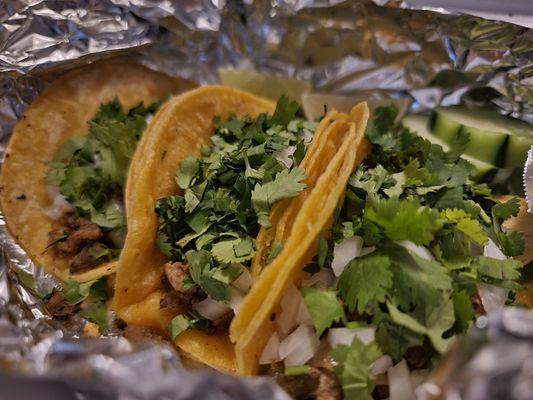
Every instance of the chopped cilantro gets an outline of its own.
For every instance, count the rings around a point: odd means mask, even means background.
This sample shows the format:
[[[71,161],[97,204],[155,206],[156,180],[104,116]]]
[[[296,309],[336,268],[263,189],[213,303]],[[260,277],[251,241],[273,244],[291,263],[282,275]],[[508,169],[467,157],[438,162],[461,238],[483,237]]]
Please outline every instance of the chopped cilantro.
[[[393,275],[390,269],[391,262],[388,257],[372,254],[363,258],[353,260],[345,269],[339,279],[338,285],[339,293],[350,311],[358,310],[359,315],[363,313],[370,302],[374,301],[381,302],[385,302],[385,296],[392,287],[393,279]]]
[[[159,221],[157,243],[161,251],[176,261],[185,261],[189,262],[191,282],[215,300],[229,300],[231,283],[242,270],[233,268],[233,264],[250,265],[255,253],[255,238],[262,226],[270,226],[269,215],[271,207],[279,201],[298,195],[306,186],[302,182],[305,178],[304,171],[295,164],[290,169],[276,157],[279,152],[293,146],[303,145],[304,132],[314,129],[315,124],[307,122],[297,117],[299,106],[282,96],[273,115],[262,114],[255,118],[241,118],[231,115],[224,121],[218,117],[214,119],[215,130],[211,145],[203,148],[201,158],[187,157],[178,167],[176,174],[176,183],[184,191],[183,195],[165,197],[157,201],[155,209]],[[278,248],[274,245],[270,256],[275,258]]]
[[[338,345],[329,353],[336,363],[335,372],[341,383],[345,399],[361,400],[365,400],[369,399],[374,388],[374,384],[369,375],[370,367],[382,354],[377,344],[374,342],[364,345],[356,336],[350,346],[342,345]]]
[[[343,308],[338,300],[335,292],[308,287],[301,290],[305,302],[318,335],[320,336],[324,331],[326,329],[332,325],[332,323],[338,321],[344,317],[344,313]]]
[[[55,156],[53,161],[49,163],[50,169],[47,176],[48,184],[57,186],[62,194],[75,208],[78,215],[88,219],[105,229],[115,229],[124,226],[125,220],[121,204],[128,167],[142,132],[146,124],[146,117],[154,112],[158,106],[157,102],[145,108],[142,104],[125,112],[117,99],[101,105],[98,113],[89,123],[89,133],[83,137],[76,137],[64,143]]]
[[[503,203],[494,199],[486,186],[473,183],[473,166],[460,157],[469,140],[468,134],[461,134],[449,153],[395,123],[398,113],[394,107],[378,108],[366,132],[367,139],[373,144],[373,150],[350,178],[342,208],[334,217],[329,243],[323,237],[319,238],[317,262],[320,268],[327,268],[331,261],[331,245],[355,235],[363,237],[363,248],[375,247],[374,251],[354,259],[346,267],[337,281],[336,290],[322,291],[312,288],[302,290],[318,334],[322,334],[334,323],[349,327],[355,323],[370,324],[376,328],[374,344],[370,344],[399,362],[410,346],[428,346],[428,351],[445,352],[456,334],[464,333],[472,323],[475,313],[471,298],[477,291],[477,284],[484,282],[513,290],[521,288],[515,281],[520,278],[521,262],[511,259],[498,260],[480,255],[490,238],[509,256],[519,256],[524,250],[524,238],[520,232],[502,232],[502,223],[519,212],[519,199],[513,198]],[[347,398],[368,398],[373,388],[368,376],[369,361],[364,356],[366,348],[357,338],[351,346],[339,346],[331,353],[337,364],[336,371]],[[345,310],[336,310],[338,303]]]

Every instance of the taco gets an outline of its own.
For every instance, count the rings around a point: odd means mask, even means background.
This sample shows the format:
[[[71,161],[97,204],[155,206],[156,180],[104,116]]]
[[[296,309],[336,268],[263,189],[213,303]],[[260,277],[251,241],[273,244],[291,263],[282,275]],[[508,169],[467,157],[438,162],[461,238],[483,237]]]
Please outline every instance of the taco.
[[[477,317],[515,302],[523,263],[531,260],[524,254],[524,234],[528,237],[531,218],[518,198],[497,199],[486,185],[476,184],[472,178],[476,172],[472,164],[461,157],[460,147],[444,150],[396,123],[398,110],[391,106],[376,109],[366,131],[372,150],[340,189],[332,185],[319,191],[320,182],[302,204],[292,222],[293,227],[281,253],[267,266],[242,303],[230,329],[235,346],[239,372],[246,374],[264,373],[275,376],[280,384],[295,398],[331,398],[362,399],[396,397],[415,398],[411,382],[422,381],[457,336],[467,331]],[[328,212],[332,199],[340,205],[331,224],[322,224],[321,213]],[[316,258],[312,247],[316,229],[321,230]],[[521,293],[517,302],[528,304],[527,297]],[[340,171],[334,181],[344,176]]]
[[[235,314],[241,319],[240,327],[245,328],[254,312],[241,316],[240,306],[247,297],[250,288],[260,283],[279,254],[296,250],[300,258],[311,260],[316,249],[320,230],[330,221],[348,178],[367,147],[362,140],[368,114],[366,103],[355,107],[351,115],[331,111],[318,124],[298,117],[299,106],[283,96],[276,104],[250,94],[221,86],[209,86],[194,90],[171,99],[155,116],[141,140],[142,152],[136,152],[127,185],[132,183],[131,172],[136,171],[135,187],[131,190],[132,200],[128,205],[128,235],[119,261],[114,302],[117,315],[131,327],[145,327],[170,337],[185,356],[217,369],[230,372],[245,372],[237,365],[235,348],[229,336],[229,328]],[[310,231],[301,250],[291,235],[296,228],[295,216],[313,206],[324,207],[316,218],[318,227]],[[325,204],[315,200],[326,192]],[[310,223],[302,217],[297,222],[306,226]],[[294,248],[284,247],[289,241]],[[268,274],[269,283],[275,280]]]
[[[147,120],[168,95],[193,87],[190,83],[149,70],[133,62],[116,60],[96,63],[67,74],[53,81],[26,111],[15,127],[5,157],[0,179],[0,201],[9,231],[33,260],[48,272],[63,280],[89,281],[114,272],[125,232],[124,204],[129,198],[123,194],[129,163]]]

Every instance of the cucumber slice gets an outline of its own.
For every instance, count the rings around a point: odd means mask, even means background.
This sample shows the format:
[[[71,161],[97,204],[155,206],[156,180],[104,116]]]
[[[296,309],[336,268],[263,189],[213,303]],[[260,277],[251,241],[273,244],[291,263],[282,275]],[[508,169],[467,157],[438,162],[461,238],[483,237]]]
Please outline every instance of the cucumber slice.
[[[430,133],[429,127],[430,123],[429,118],[421,115],[407,115],[402,121],[402,125],[412,131],[417,133],[421,137],[429,141],[434,144],[441,146],[445,152],[450,150],[451,146],[439,137]],[[492,164],[478,160],[472,157],[466,155],[462,155],[462,158],[473,164],[477,171],[474,175],[474,180],[480,180],[497,169],[497,167]]]
[[[465,150],[465,154],[494,165],[501,165],[505,167],[521,166],[525,160],[527,151],[533,143],[533,127],[522,121],[502,116],[493,111],[487,110],[471,110],[458,106],[453,107],[437,108],[434,116],[433,133],[447,143],[451,144],[461,129],[470,134],[470,142]]]
[[[311,86],[310,82],[294,78],[274,75],[265,74],[250,70],[238,69],[220,68],[218,72],[223,85],[250,92],[259,96],[265,97],[270,99],[276,101],[284,94],[301,104],[302,100],[302,94],[311,91]]]

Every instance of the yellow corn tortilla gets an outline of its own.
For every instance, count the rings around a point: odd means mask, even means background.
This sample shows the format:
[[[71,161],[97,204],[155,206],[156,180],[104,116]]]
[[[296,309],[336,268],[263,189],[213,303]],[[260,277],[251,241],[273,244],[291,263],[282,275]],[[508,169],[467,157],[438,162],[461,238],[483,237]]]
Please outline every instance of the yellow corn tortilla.
[[[87,134],[88,130],[87,122],[94,117],[102,103],[108,102],[117,97],[125,109],[132,108],[142,102],[149,104],[166,96],[193,87],[191,83],[152,71],[131,61],[121,61],[116,60],[96,63],[67,74],[52,82],[47,88],[30,106],[16,125],[8,148],[0,177],[0,203],[7,222],[8,229],[21,246],[36,263],[43,266],[45,270],[62,280],[75,279],[82,281],[90,280],[112,273],[116,270],[116,263],[109,263],[79,274],[71,275],[69,271],[70,258],[58,256],[51,251],[45,251],[48,241],[48,234],[54,221],[43,212],[51,205],[52,201],[49,196],[45,179],[49,168],[44,162],[52,160],[56,152],[66,140]]]
[[[292,224],[292,228],[283,250],[273,262],[262,270],[260,277],[252,287],[230,327],[230,337],[236,344],[235,348],[238,373],[245,375],[256,374],[258,367],[258,360],[274,328],[275,319],[282,296],[289,284],[294,283],[298,284],[302,277],[302,270],[314,255],[319,234],[326,228],[344,192],[348,180],[357,162],[363,160],[358,150],[363,139],[369,114],[367,104],[363,103],[353,108],[349,121],[344,122],[349,125],[348,132],[338,150],[328,162],[324,171],[318,179],[314,188],[292,200],[300,207]],[[321,158],[319,152],[314,156]]]
[[[128,323],[150,327],[163,334],[173,315],[180,315],[180,310],[160,309],[159,302],[162,296],[162,265],[169,260],[160,251],[156,243],[157,219],[154,209],[155,203],[159,198],[180,193],[175,183],[174,174],[181,161],[190,155],[199,157],[202,144],[208,144],[214,130],[212,119],[217,116],[227,118],[231,112],[238,116],[256,116],[261,113],[275,111],[274,103],[246,93],[220,86],[208,86],[185,93],[170,100],[157,112],[142,138],[139,147],[142,151],[136,151],[128,176],[126,192],[131,194],[127,208],[128,232],[125,245],[119,260],[114,303],[118,316]],[[211,335],[197,331],[187,331],[178,337],[175,343],[186,356],[220,370],[234,373],[235,367],[233,347],[226,334]]]

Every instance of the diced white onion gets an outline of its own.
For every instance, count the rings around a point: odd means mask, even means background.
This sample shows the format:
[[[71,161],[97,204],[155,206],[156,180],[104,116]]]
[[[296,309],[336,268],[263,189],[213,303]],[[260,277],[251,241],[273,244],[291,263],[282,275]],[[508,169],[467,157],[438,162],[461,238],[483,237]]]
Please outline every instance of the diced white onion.
[[[339,243],[335,244],[334,249],[334,253],[331,267],[334,273],[337,277],[341,275],[348,263],[355,258],[360,256],[362,248],[363,243],[363,239],[359,236],[355,236],[350,238],[345,239]]]
[[[368,247],[364,247],[361,249],[361,253],[360,256],[362,257],[375,251],[376,249],[376,247],[372,246]]]
[[[241,265],[239,265],[242,271],[242,272],[238,278],[232,282],[232,285],[242,291],[246,293],[248,292],[251,286],[252,282],[252,278],[248,268],[245,267]]]
[[[280,360],[279,350],[280,346],[280,340],[276,331],[271,336],[264,349],[260,357],[259,364],[269,364]]]
[[[434,257],[430,251],[426,248],[422,246],[416,245],[416,244],[408,240],[398,241],[397,243],[422,258],[429,261],[434,261]]]
[[[277,160],[281,162],[288,168],[292,167],[293,160],[289,157],[294,154],[296,150],[296,146],[289,146],[279,151],[273,153],[273,155]]]
[[[58,188],[54,186],[48,186],[48,193],[51,200],[52,200],[52,204],[48,207],[44,209],[44,213],[50,218],[54,220],[60,219],[64,213],[74,210],[73,206],[66,200],[64,196],[60,193]]]
[[[310,287],[316,284],[324,288],[328,288],[334,283],[335,279],[333,272],[329,269],[323,269],[316,273],[310,277],[302,282],[302,287]]]
[[[291,284],[287,288],[281,301],[281,312],[277,319],[278,331],[281,338],[285,338],[298,324],[298,318],[300,311],[300,306],[303,301],[301,293],[295,286]]]
[[[389,386],[390,400],[415,400],[415,394],[413,389],[409,371],[405,360],[402,360],[401,362],[391,368],[387,372],[388,376]]]
[[[236,288],[232,287],[230,291],[231,291],[231,293],[229,303],[230,308],[233,310],[236,316],[244,299],[245,295],[245,293],[240,290]]]
[[[199,313],[203,317],[212,321],[216,320],[232,309],[229,306],[223,302],[219,301],[216,301],[209,297],[193,305],[192,308]]]
[[[393,366],[393,362],[391,357],[387,355],[383,355],[370,365],[370,369],[369,374],[370,374],[370,378],[373,379],[377,376],[386,372]]]
[[[317,350],[320,344],[320,342],[313,328],[308,325],[300,325],[297,329],[283,340],[280,344],[279,350],[280,358],[285,360],[285,365],[288,366],[300,365],[304,364],[311,359]]]
[[[331,348],[333,348],[340,344],[350,346],[356,336],[360,340],[365,344],[367,344],[373,341],[375,336],[375,327],[369,327],[367,328],[358,328],[354,329],[346,328],[332,328],[328,330],[328,342]]]
[[[491,313],[496,312],[502,309],[508,297],[509,290],[498,286],[483,283],[479,283],[477,286],[479,295],[482,301],[483,307],[487,314]]]
[[[503,260],[507,258],[501,250],[495,243],[492,239],[489,239],[488,244],[484,247],[483,254],[484,256],[493,258],[501,260]]]
[[[154,116],[154,114],[148,114],[145,118],[146,124],[148,125],[152,120]]]
[[[312,325],[312,319],[307,307],[307,306],[304,299],[303,301],[303,296],[300,296],[300,302],[297,315],[296,317],[296,321],[297,325],[304,324]]]

